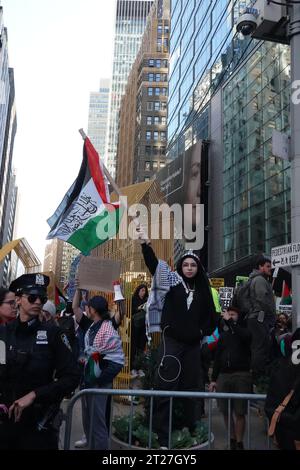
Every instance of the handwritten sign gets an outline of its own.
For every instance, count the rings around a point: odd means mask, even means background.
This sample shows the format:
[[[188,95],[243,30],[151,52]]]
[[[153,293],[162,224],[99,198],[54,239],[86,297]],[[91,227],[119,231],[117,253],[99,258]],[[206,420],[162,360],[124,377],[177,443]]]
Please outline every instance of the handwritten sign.
[[[110,292],[114,292],[113,283],[115,280],[120,278],[121,262],[108,259],[102,259],[95,257],[87,256],[89,257],[82,257],[79,265],[78,272],[79,287],[82,289],[98,291]]]

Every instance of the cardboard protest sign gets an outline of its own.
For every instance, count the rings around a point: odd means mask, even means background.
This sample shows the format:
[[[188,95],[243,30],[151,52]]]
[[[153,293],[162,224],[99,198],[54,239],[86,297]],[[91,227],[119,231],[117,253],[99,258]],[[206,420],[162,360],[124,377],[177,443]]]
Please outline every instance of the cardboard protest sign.
[[[120,278],[121,262],[108,259],[101,259],[97,257],[87,256],[89,257],[82,257],[79,265],[78,272],[79,287],[82,289],[97,291],[114,292],[113,283],[115,280]]]

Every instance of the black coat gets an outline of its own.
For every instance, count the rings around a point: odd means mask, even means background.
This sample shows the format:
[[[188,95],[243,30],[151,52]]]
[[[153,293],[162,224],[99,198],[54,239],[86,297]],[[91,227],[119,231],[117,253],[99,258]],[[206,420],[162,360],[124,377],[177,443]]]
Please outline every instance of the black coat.
[[[59,404],[63,398],[77,387],[80,377],[80,372],[65,334],[56,326],[41,323],[37,318],[28,323],[22,323],[17,319],[0,328],[0,339],[6,344],[6,364],[0,366],[0,403],[5,403],[9,408],[13,401],[22,397],[33,390],[36,394],[36,398],[32,406],[24,409],[21,420],[31,422],[43,415],[50,405]]]
[[[161,326],[162,330],[165,330],[165,335],[186,344],[194,344],[200,341],[205,335],[210,335],[214,330],[217,324],[217,318],[208,279],[201,265],[199,265],[198,273],[195,279],[195,288],[194,297],[189,309],[187,309],[187,296],[186,291],[182,283],[170,288],[166,296],[162,313]],[[152,247],[143,243],[142,248],[145,262],[152,275],[155,273],[158,262]]]
[[[220,373],[228,373],[240,371],[250,371],[251,351],[250,347],[251,343],[251,334],[247,328],[238,323],[234,323],[231,319],[223,323],[226,329],[226,330],[219,326],[220,336],[217,346],[212,376],[212,380],[215,381]]]

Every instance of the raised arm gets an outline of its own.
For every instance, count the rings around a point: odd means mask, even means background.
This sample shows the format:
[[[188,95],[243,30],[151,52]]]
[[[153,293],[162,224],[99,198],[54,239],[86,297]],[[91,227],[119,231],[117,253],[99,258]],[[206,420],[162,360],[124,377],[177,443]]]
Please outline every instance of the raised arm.
[[[80,289],[77,288],[75,292],[75,294],[73,298],[72,305],[73,310],[76,322],[79,324],[82,318],[83,314],[83,312],[80,307],[80,300],[81,296]]]

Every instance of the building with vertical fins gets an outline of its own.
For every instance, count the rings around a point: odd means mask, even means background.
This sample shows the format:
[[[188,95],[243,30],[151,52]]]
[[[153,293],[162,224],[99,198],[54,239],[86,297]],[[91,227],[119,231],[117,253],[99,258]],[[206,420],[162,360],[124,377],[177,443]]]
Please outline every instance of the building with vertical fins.
[[[99,91],[90,93],[89,113],[88,120],[88,135],[91,141],[101,158],[105,159],[105,153],[107,133],[109,105],[110,79],[101,79],[100,84]]]
[[[119,128],[119,115],[121,100],[125,90],[129,74],[141,44],[142,39],[145,29],[148,15],[153,2],[152,0],[117,0],[115,27],[114,51],[111,92],[109,126],[107,149],[105,163],[110,173],[114,177],[115,171]]]
[[[3,8],[0,6],[0,248],[13,240],[14,227],[17,198],[17,190],[14,171],[13,170],[13,155],[14,143],[17,127],[15,100],[14,71],[9,67],[8,56],[7,31],[3,24]],[[4,286],[10,284],[11,270],[11,254],[10,252],[0,264],[0,284]]]
[[[166,162],[168,78],[170,15],[170,0],[155,0],[149,15],[141,46],[131,71],[121,105],[117,159],[116,179],[119,186],[126,186],[152,179],[159,170],[165,166]]]

